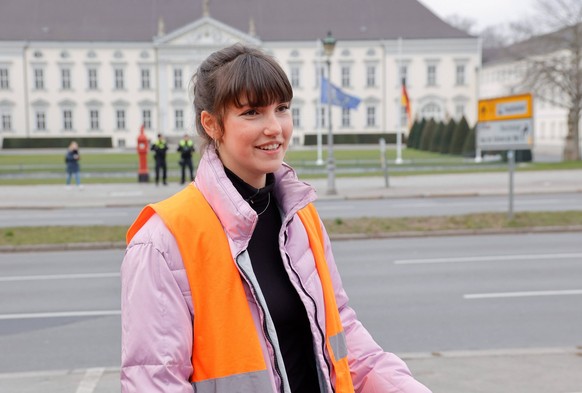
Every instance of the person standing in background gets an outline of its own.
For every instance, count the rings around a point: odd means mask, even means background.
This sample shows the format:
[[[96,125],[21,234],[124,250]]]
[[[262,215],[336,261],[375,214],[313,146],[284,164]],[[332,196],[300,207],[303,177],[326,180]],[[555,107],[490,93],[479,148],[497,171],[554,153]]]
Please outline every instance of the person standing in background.
[[[180,163],[181,169],[181,185],[185,184],[186,167],[187,169],[188,167],[190,176],[190,181],[194,181],[194,167],[192,159],[192,155],[195,150],[193,142],[190,138],[188,134],[184,134],[183,140],[180,140],[179,145],[177,150],[181,155]]]
[[[168,148],[167,142],[165,140],[162,134],[158,134],[158,138],[156,142],[152,144],[151,149],[154,153],[155,167],[155,182],[157,186],[159,184],[160,176],[160,171],[162,171],[162,180],[164,185],[167,185],[167,170],[166,155]]]
[[[68,147],[65,159],[67,176],[66,180],[66,184],[69,189],[73,175],[75,178],[77,187],[82,188],[80,181],[80,167],[79,162],[80,158],[79,149],[78,145],[76,141],[71,141]]]

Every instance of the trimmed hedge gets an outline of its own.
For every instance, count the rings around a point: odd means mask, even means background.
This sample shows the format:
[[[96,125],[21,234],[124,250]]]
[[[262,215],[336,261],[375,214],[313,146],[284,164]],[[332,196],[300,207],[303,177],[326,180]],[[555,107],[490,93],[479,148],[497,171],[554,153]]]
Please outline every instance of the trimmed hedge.
[[[465,140],[470,130],[469,126],[464,116],[463,116],[457,125],[453,134],[450,146],[449,154],[457,155],[461,155],[463,152],[463,148]]]
[[[440,152],[441,144],[442,139],[445,132],[445,128],[446,128],[445,124],[441,121],[436,124],[437,125],[436,129],[433,134],[429,149],[432,152]]]
[[[463,146],[462,155],[466,157],[474,157],[476,154],[476,126],[475,126],[471,128],[469,133],[466,138]]]
[[[418,149],[420,142],[422,131],[427,121],[423,118],[421,121],[415,120],[410,132],[407,143],[407,147],[412,148],[416,148]]]
[[[425,151],[429,151],[432,140],[433,135],[437,128],[437,124],[432,117],[425,125],[422,131],[422,135],[421,135],[418,149]]]
[[[3,138],[2,149],[28,149],[51,148],[61,148],[66,149],[73,140],[77,142],[80,148],[113,148],[112,137],[77,137],[71,136],[69,137],[43,137],[37,138],[7,137]]]
[[[334,132],[333,139],[334,144],[378,144],[381,137],[384,138],[387,144],[397,144],[397,137],[396,133],[347,133],[335,134]],[[312,146],[317,145],[317,134],[305,134],[304,146]],[[327,144],[327,132],[322,135],[322,144]],[[406,144],[406,135],[402,134],[402,143]]]
[[[457,124],[452,118],[446,126],[441,139],[440,152],[442,154],[447,154],[450,152],[451,142],[453,137],[454,131],[457,125]]]

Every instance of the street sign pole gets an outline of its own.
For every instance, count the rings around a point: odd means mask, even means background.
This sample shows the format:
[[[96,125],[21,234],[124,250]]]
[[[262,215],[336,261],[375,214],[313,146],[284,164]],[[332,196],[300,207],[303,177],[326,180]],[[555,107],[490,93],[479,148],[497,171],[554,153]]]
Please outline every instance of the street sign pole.
[[[515,159],[515,151],[510,149],[507,153],[509,169],[509,201],[508,220],[513,220],[514,189],[514,181]]]
[[[482,151],[507,151],[509,178],[509,199],[508,220],[513,220],[514,200],[514,188],[515,156],[516,150],[533,148],[534,133],[533,102],[531,94],[518,95],[481,100],[478,105],[478,120],[476,140],[476,147],[477,155],[480,156]]]
[[[386,142],[384,138],[380,138],[379,142],[380,142],[381,165],[384,176],[385,184],[385,188],[389,188],[389,181],[388,168],[386,154]]]

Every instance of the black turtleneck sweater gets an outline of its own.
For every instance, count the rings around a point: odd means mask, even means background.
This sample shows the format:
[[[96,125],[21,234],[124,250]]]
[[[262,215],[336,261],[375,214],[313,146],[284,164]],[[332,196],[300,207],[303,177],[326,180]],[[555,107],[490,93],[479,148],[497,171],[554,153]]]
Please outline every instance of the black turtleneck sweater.
[[[305,308],[292,284],[284,267],[278,238],[282,223],[281,217],[273,191],[275,184],[275,178],[273,174],[268,174],[265,188],[257,189],[249,185],[225,167],[226,174],[240,194],[259,215],[257,224],[248,246],[251,263],[262,293],[266,301],[269,313],[273,320],[291,389],[295,393],[320,393],[313,348],[313,340]]]

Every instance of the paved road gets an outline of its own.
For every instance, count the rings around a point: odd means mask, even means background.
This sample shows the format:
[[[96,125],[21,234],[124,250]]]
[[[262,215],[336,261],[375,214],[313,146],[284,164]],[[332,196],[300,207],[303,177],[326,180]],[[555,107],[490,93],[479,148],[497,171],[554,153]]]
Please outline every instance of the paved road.
[[[353,304],[378,341],[385,347],[403,356],[417,377],[438,393],[495,392],[506,393],[582,393],[582,354],[579,283],[581,261],[578,234],[508,235],[501,237],[466,237],[378,240],[371,243],[336,242],[336,253]],[[0,299],[11,299],[0,303],[0,314],[80,311],[73,306],[101,312],[104,316],[68,316],[37,318],[4,317],[0,324],[0,393],[26,392],[67,393],[119,393],[119,354],[118,277],[120,249],[96,252],[32,253],[0,254],[0,277],[79,273],[101,274],[106,276],[70,279],[44,278],[0,281]],[[311,181],[322,199],[339,202],[354,199],[411,198],[507,195],[507,173],[392,177],[389,188],[384,187],[384,178],[338,178],[338,196],[325,196],[326,179]],[[31,209],[89,207],[139,206],[165,198],[180,189],[178,185],[156,188],[151,185],[123,184],[119,185],[88,185],[82,191],[68,190],[61,186],[0,186],[0,209]],[[568,171],[516,173],[516,195],[582,193],[582,170]],[[435,257],[459,258],[479,256],[478,249],[485,248],[483,256],[498,257],[511,248],[524,256],[505,259],[460,259],[443,263]],[[361,249],[354,244],[373,250],[381,245],[378,260],[367,254],[369,270],[348,261],[352,254],[361,259]],[[379,287],[377,277],[371,271],[387,275]],[[388,308],[400,318],[377,311]],[[547,255],[539,260],[531,256],[534,252]],[[481,247],[471,242],[486,239]],[[369,275],[372,285],[361,275]],[[75,268],[67,266],[73,259]]]
[[[582,274],[582,249],[577,234],[518,235],[351,241],[334,242],[335,252],[352,304],[368,328],[382,346],[403,356],[419,378],[436,392],[550,392],[571,393],[582,387],[582,357],[576,355],[581,344],[582,317],[579,308],[582,291],[579,278]],[[11,301],[0,303],[0,353],[11,356],[0,356],[0,392],[79,392],[80,386],[94,386],[82,392],[118,392],[119,338],[119,266],[122,250],[0,254],[0,296]],[[102,314],[84,317],[72,312],[97,312]]]

